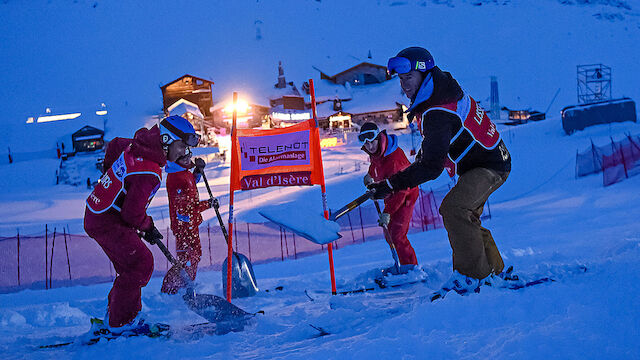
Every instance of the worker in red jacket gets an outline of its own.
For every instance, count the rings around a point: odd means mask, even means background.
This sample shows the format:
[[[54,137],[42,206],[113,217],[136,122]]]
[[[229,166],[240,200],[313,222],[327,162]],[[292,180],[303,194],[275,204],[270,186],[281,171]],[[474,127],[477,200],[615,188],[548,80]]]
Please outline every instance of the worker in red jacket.
[[[168,161],[165,170],[167,174],[166,185],[169,205],[171,228],[176,239],[177,259],[192,280],[195,280],[198,265],[202,254],[199,233],[199,226],[202,222],[201,212],[213,207],[217,199],[212,199],[200,201],[196,184],[200,179],[206,162],[199,158],[195,159],[195,167],[191,160],[191,153],[179,157],[175,162]],[[166,274],[163,281],[161,292],[169,294],[176,294],[178,290],[186,286],[185,280],[180,276],[180,268],[174,265]],[[193,172],[188,169],[193,168]]]
[[[145,211],[160,186],[162,176],[161,167],[165,165],[167,160],[174,161],[188,151],[188,147],[198,145],[198,136],[194,133],[180,131],[175,125],[187,120],[178,116],[172,116],[161,121],[159,126],[154,126],[150,129],[142,128],[137,131],[133,139],[115,138],[107,146],[104,162],[105,172],[87,199],[84,221],[85,232],[99,244],[113,264],[117,274],[108,297],[108,307],[105,322],[113,333],[117,334],[126,331],[143,331],[147,325],[139,314],[141,309],[141,288],[147,284],[153,271],[154,265],[152,253],[142,242],[141,238],[153,244],[162,239],[162,235],[155,226],[153,220]]]
[[[398,172],[408,167],[410,164],[404,152],[398,145],[397,136],[381,131],[375,123],[368,122],[362,125],[358,138],[363,144],[362,148],[370,157],[371,162],[368,173],[364,178],[365,185],[375,182],[383,181]],[[379,220],[380,226],[387,226],[393,243],[396,249],[401,267],[401,272],[405,272],[417,265],[415,252],[407,237],[415,203],[418,197],[418,189],[414,187],[396,193],[384,199],[384,210]],[[391,273],[395,267],[388,269]]]

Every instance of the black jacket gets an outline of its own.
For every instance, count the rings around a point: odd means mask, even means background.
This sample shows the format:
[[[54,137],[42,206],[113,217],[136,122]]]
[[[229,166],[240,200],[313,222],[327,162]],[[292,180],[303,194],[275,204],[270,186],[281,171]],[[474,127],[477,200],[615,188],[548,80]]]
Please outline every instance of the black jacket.
[[[409,167],[393,176],[389,180],[394,190],[400,190],[413,187],[425,182],[436,178],[442,173],[446,156],[450,151],[454,152],[458,149],[450,148],[451,139],[459,130],[462,125],[460,120],[456,115],[440,110],[432,110],[425,114],[423,113],[431,107],[459,101],[464,94],[458,83],[448,72],[443,72],[436,66],[432,71],[434,86],[432,95],[426,100],[416,106],[409,114],[409,120],[416,116],[422,116],[422,124],[423,140],[421,146],[421,153]],[[487,150],[477,144],[457,163],[457,174],[461,175],[474,168],[481,167],[492,169],[499,172],[509,172],[511,168],[511,159],[504,143],[501,139],[499,145],[492,150]]]

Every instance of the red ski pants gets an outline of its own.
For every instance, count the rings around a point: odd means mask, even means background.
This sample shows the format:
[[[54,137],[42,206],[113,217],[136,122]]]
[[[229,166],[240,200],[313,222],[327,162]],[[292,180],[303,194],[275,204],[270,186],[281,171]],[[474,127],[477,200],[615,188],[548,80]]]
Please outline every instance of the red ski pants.
[[[416,197],[407,197],[405,204],[392,214],[390,214],[390,222],[388,226],[388,229],[397,252],[400,264],[403,265],[411,264],[416,265],[418,264],[415,252],[408,239],[407,236],[413,214],[414,206],[416,201]]]
[[[178,261],[186,271],[191,280],[195,280],[198,265],[201,258],[201,246],[198,227],[196,225],[194,229],[190,229],[186,227],[181,228],[174,232],[176,239],[177,255]],[[180,273],[180,267],[173,266],[168,271],[163,280],[161,292],[169,294],[175,294],[181,288],[185,287],[186,283]]]
[[[141,288],[147,285],[154,268],[154,260],[151,252],[137,234],[135,230],[121,222],[112,222],[100,221],[102,215],[91,214],[85,214],[85,230],[102,248],[113,264],[117,274],[111,290],[108,296],[108,305],[109,325],[113,327],[119,327],[129,323],[135,318],[142,308],[141,299]]]

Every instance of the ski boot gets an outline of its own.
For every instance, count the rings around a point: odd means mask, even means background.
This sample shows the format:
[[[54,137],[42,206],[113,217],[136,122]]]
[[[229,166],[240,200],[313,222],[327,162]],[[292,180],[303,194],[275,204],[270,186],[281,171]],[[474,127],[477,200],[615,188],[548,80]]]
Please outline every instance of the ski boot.
[[[458,271],[454,270],[452,275],[443,285],[440,290],[437,291],[432,294],[430,299],[432,302],[438,299],[444,298],[447,293],[452,290],[459,294],[464,296],[472,293],[476,293],[480,292],[481,281],[461,274]]]

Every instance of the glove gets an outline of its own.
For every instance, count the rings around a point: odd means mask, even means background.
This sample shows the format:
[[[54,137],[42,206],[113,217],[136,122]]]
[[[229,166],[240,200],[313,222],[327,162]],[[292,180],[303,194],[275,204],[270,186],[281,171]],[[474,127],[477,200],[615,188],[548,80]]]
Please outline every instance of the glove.
[[[209,201],[209,208],[219,208],[219,202],[217,198],[211,198],[207,201]]]
[[[194,172],[197,173],[203,173],[206,164],[204,160],[200,158],[195,158],[194,161],[195,167]]]
[[[378,222],[379,226],[383,227],[387,227],[389,225],[390,221],[390,214],[383,212],[382,212],[379,217]]]
[[[393,190],[388,180],[384,180],[380,182],[375,182],[367,186],[367,188],[373,192],[373,198],[376,199],[383,199],[385,198],[393,192]]]
[[[368,186],[374,182],[373,178],[368,174],[366,174],[363,179],[364,185],[367,186]]]
[[[153,245],[158,241],[159,241],[164,238],[163,237],[163,236],[158,229],[157,229],[154,225],[152,229],[142,233],[142,238],[150,244]]]

